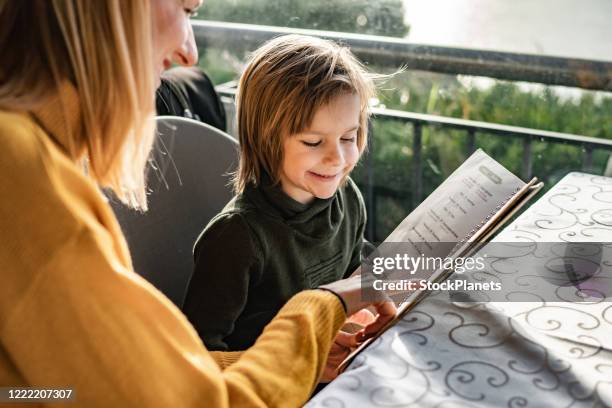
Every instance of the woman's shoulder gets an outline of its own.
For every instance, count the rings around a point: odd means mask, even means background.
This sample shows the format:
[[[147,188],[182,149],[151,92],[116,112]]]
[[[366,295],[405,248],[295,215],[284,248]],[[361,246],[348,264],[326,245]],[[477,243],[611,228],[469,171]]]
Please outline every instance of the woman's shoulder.
[[[2,160],[0,160],[0,185],[11,202],[18,202],[26,193],[35,191],[53,193],[52,184],[58,180],[55,175],[58,164],[52,152],[51,142],[40,127],[26,113],[0,111],[0,149],[2,153]]]
[[[50,257],[58,247],[81,231],[86,223],[85,220],[95,218],[90,214],[81,217],[78,209],[85,208],[89,198],[84,196],[88,190],[92,194],[98,190],[67,157],[63,157],[59,150],[39,126],[26,114],[0,111],[0,147],[3,157],[0,164],[0,229],[10,236],[16,248],[28,252],[32,262],[42,264],[45,257]],[[34,251],[33,246],[41,250]]]
[[[3,158],[0,162],[1,173],[0,177],[9,177],[13,179],[30,179],[29,184],[47,184],[51,181],[58,181],[56,172],[62,176],[73,175],[85,181],[90,181],[78,167],[64,152],[35,120],[25,112],[13,112],[0,110],[0,147]]]
[[[0,161],[0,165],[5,165],[18,166],[38,164],[36,160],[40,158],[41,146],[37,134],[38,128],[30,117],[25,113],[5,111],[0,110],[0,147],[2,150],[3,160]]]

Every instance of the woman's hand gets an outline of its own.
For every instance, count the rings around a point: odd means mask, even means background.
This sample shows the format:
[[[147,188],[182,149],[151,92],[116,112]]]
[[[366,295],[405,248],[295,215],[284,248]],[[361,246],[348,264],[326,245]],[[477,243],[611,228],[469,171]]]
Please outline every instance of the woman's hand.
[[[332,291],[342,299],[346,305],[348,317],[353,315],[361,310],[371,306],[370,310],[376,311],[376,315],[374,321],[367,323],[363,329],[354,336],[355,345],[362,342],[377,333],[395,317],[397,309],[394,304],[383,291],[379,291],[375,290],[365,281],[362,289],[362,280],[361,276],[355,276],[350,278],[334,282],[320,286],[325,289]]]
[[[320,382],[328,382],[334,379],[338,374],[338,367],[358,345],[374,335],[390,322],[396,316],[396,307],[383,291],[374,291],[366,282],[363,288],[361,276],[356,276],[331,283],[320,287],[337,294],[344,302],[349,318],[337,335],[332,346]],[[375,315],[368,310],[374,311]]]
[[[330,350],[324,370],[321,376],[320,382],[326,383],[331,381],[338,376],[338,367],[359,344],[358,338],[362,329],[369,324],[375,321],[375,315],[366,309],[362,309],[348,318],[346,322],[338,333]]]

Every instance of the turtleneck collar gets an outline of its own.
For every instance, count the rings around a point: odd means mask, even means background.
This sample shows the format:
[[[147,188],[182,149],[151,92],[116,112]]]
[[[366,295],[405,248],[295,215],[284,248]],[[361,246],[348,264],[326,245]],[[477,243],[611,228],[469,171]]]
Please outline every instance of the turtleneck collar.
[[[56,92],[49,97],[40,105],[31,111],[30,113],[33,118],[51,137],[65,152],[70,158],[76,161],[84,154],[84,146],[78,146],[74,144],[79,138],[83,131],[83,125],[80,104],[78,94],[76,88],[69,81],[65,80],[59,84]]]
[[[342,220],[344,204],[338,190],[331,198],[321,199],[316,198],[308,204],[303,204],[289,197],[282,189],[280,185],[274,185],[270,176],[266,174],[262,176],[260,184],[256,187],[251,184],[247,186],[244,193],[246,197],[265,213],[277,219],[281,219],[304,234],[311,236],[323,236],[335,229]]]

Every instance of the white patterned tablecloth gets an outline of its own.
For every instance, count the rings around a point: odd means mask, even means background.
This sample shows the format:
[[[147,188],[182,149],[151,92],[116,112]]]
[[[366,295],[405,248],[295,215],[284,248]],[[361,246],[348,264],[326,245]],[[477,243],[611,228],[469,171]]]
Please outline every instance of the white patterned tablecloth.
[[[450,302],[448,297],[434,295],[421,303],[398,324],[387,332],[356,358],[346,371],[311,400],[306,407],[346,408],[371,407],[612,407],[612,303],[606,300],[577,303],[534,299],[534,301],[465,303]],[[494,242],[520,242],[526,240],[541,242],[598,242],[602,251],[600,277],[612,278],[612,179],[580,173],[570,173],[559,182],[495,238]]]

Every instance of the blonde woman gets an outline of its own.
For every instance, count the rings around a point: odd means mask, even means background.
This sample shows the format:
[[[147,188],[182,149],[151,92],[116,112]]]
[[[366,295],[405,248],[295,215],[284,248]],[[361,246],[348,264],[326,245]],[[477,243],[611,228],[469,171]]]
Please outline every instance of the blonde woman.
[[[0,385],[4,387],[57,387],[74,389],[75,407],[298,406],[304,402],[316,383],[337,330],[347,316],[372,303],[360,301],[359,280],[340,281],[327,285],[326,290],[312,290],[296,294],[279,312],[256,343],[237,360],[231,353],[208,353],[185,317],[158,291],[133,272],[128,249],[114,215],[98,189],[107,186],[126,204],[146,210],[146,200],[143,170],[152,142],[151,120],[158,75],[173,62],[189,66],[198,59],[188,18],[200,0],[53,0],[23,1],[0,0],[0,166],[0,272]],[[376,331],[394,315],[394,307],[388,302],[375,303],[380,317],[366,329],[368,334]]]

